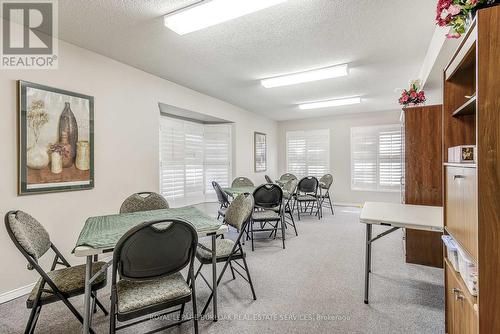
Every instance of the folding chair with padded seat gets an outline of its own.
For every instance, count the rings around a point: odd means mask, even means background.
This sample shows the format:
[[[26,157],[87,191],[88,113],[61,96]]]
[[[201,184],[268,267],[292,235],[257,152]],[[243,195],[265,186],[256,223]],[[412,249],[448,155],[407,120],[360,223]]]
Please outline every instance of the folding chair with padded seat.
[[[255,207],[249,227],[249,234],[252,244],[252,252],[254,249],[254,232],[260,232],[267,231],[271,232],[270,236],[274,235],[276,237],[277,230],[281,227],[283,248],[285,250],[285,225],[283,217],[283,208],[282,204],[283,200],[283,192],[280,186],[273,184],[264,184],[255,189],[253,195],[255,202]],[[260,228],[256,230],[254,228],[254,223],[260,223]],[[269,223],[272,228],[266,228],[265,225]]]
[[[25,333],[34,333],[35,329],[42,306],[59,301],[63,302],[79,321],[83,324],[82,316],[68,299],[85,293],[85,265],[71,266],[52,242],[48,233],[42,225],[33,217],[22,211],[10,211],[5,216],[5,225],[10,238],[18,249],[28,261],[28,270],[35,269],[41,277],[36,284],[29,295],[26,304],[28,308],[32,309],[26,326]],[[92,301],[107,315],[107,311],[96,297],[95,292],[106,286],[106,270],[98,276],[91,286]],[[55,256],[50,271],[45,273],[37,261],[50,249],[54,250]],[[92,267],[94,275],[104,267],[105,262],[95,262]],[[56,269],[57,265],[62,265],[64,268]],[[95,332],[90,328],[91,333]]]
[[[333,183],[333,175],[331,174],[326,174],[321,177],[319,181],[320,195],[320,204],[322,208],[325,205],[331,209],[332,216],[334,214],[334,210],[333,205],[331,201],[330,190],[331,186]],[[325,201],[328,200],[328,202]]]
[[[217,218],[218,220],[221,216],[224,217],[227,209],[229,205],[229,199],[227,193],[225,193],[218,183],[214,181],[212,181],[212,185],[216,193],[220,207],[218,210],[218,214]]]
[[[179,308],[160,314],[156,314],[156,318],[179,312],[179,321],[155,330],[154,332],[175,326],[188,321],[193,320],[195,333],[198,333],[198,321],[193,267],[198,238],[195,228],[188,222],[177,219],[146,222],[134,227],[121,237],[114,250],[113,259],[111,299],[110,333],[154,318],[145,316],[177,306]],[[183,319],[185,303],[192,301],[193,311],[192,319]],[[188,278],[186,281],[180,271],[189,265]],[[115,321],[126,322],[138,318],[142,319],[126,323],[118,328]]]
[[[136,193],[128,197],[122,204],[120,209],[120,213],[130,213],[144,211],[163,209],[168,209],[169,205],[165,198],[159,194],[152,192],[139,192],[141,193]]]
[[[231,187],[253,187],[254,185],[254,183],[249,179],[245,177],[238,177],[233,180]]]
[[[296,197],[296,201],[298,212],[298,218],[300,221],[300,215],[301,211],[306,213],[309,208],[309,204],[311,206],[310,210],[310,214],[312,215],[314,207],[316,204],[317,210],[318,219],[321,219],[322,213],[320,202],[318,194],[319,183],[316,177],[310,176],[301,179],[297,186]],[[304,202],[306,204],[305,211],[303,207]]]
[[[257,299],[246,260],[246,255],[242,248],[241,239],[248,223],[254,207],[254,197],[250,194],[241,194],[232,201],[227,210],[225,220],[226,224],[233,227],[238,231],[238,235],[235,241],[228,239],[216,239],[216,259],[217,263],[225,262],[225,264],[217,281],[217,287],[220,282],[228,266],[230,267],[233,279],[235,279],[235,272],[239,274],[242,278],[248,282],[250,286],[254,300]],[[194,277],[201,276],[211,290],[210,284],[201,272],[203,265],[207,265],[212,263],[212,250],[210,241],[203,241],[199,243],[196,256],[200,263],[200,265]],[[211,294],[201,314],[204,315],[213,296]],[[237,264],[241,269],[245,271],[247,278],[232,265]],[[243,265],[236,261],[241,259]]]

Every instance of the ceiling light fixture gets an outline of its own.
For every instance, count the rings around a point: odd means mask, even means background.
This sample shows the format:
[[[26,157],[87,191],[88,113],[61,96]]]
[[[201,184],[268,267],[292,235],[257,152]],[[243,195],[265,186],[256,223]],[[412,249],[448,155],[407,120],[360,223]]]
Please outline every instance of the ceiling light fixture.
[[[182,35],[199,30],[230,20],[276,5],[284,2],[288,0],[210,0],[200,2],[180,10],[164,16],[164,25],[178,34]]]
[[[333,66],[296,73],[260,80],[263,87],[270,88],[298,84],[302,83],[322,80],[339,77],[346,76],[349,74],[348,64],[344,64]]]
[[[299,109],[304,110],[323,108],[341,106],[357,104],[361,103],[361,97],[350,97],[348,98],[343,98],[324,101],[314,102],[302,104],[299,105]]]

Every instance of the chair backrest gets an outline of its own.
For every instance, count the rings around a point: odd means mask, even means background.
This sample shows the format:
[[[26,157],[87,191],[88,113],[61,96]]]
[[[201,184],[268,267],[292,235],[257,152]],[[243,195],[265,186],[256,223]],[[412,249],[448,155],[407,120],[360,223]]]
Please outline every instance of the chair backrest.
[[[143,211],[156,210],[161,209],[165,209],[169,208],[169,205],[165,198],[159,194],[152,192],[139,192],[141,193],[136,193],[128,197],[122,204],[120,209],[120,213],[129,213]]]
[[[217,182],[213,181],[212,180],[212,185],[216,193],[218,200],[219,203],[223,206],[227,206],[229,203],[228,195],[226,194]]]
[[[274,183],[270,176],[266,175],[265,176],[266,182],[269,183]]]
[[[283,190],[287,192],[291,195],[294,194],[295,191],[297,187],[298,181],[299,180],[293,179],[292,179],[288,181],[283,185]]]
[[[181,270],[193,261],[198,241],[197,233],[194,227],[189,223],[185,221],[176,219],[145,222],[133,228],[120,238],[115,248],[113,256],[113,275],[118,271],[122,278],[132,280],[146,280],[163,277],[172,274]]]
[[[280,180],[283,181],[288,181],[292,179],[297,179],[297,178],[294,174],[288,173],[284,173],[286,174],[281,175]]]
[[[34,218],[30,215],[22,211],[10,211],[5,216],[5,223],[8,234],[16,246],[23,254],[26,258],[30,257],[35,262],[47,252],[51,248],[52,244],[48,233],[42,225]],[[33,269],[29,265],[28,269]]]
[[[333,175],[331,174],[326,174],[322,176],[319,181],[319,186],[323,189],[324,189],[328,190],[331,186],[333,182]]]
[[[253,193],[256,208],[257,207],[269,209],[277,207],[281,208],[282,199],[283,193],[282,189],[276,184],[265,184],[258,187]]]
[[[245,177],[238,177],[234,179],[232,183],[232,187],[244,187],[248,186],[249,187],[253,187],[254,185],[254,183],[249,179]]]
[[[229,225],[235,228],[239,231],[244,230],[245,225],[249,218],[253,210],[254,206],[254,197],[250,194],[247,193],[238,195],[231,203],[228,208],[225,215],[225,222]]]
[[[298,192],[304,193],[308,193],[312,194],[312,193],[316,194],[317,192],[318,187],[319,183],[317,178],[312,176],[308,176],[303,178],[299,181],[297,188]]]

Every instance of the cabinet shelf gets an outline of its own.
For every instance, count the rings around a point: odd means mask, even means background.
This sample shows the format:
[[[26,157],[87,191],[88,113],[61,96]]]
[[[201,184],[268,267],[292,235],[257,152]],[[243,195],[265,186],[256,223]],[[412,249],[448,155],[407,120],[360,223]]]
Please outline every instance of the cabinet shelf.
[[[470,259],[477,265],[478,265],[478,260],[473,256],[470,253],[463,245],[458,238],[455,237],[452,231],[449,230],[447,226],[444,226],[444,231],[445,229],[446,234],[450,235],[453,239],[458,245],[465,254],[469,256]]]
[[[451,80],[458,73],[465,69],[476,66],[476,47],[477,31],[476,20],[474,20],[466,33],[464,38],[460,45],[456,51],[452,59],[448,65],[445,70],[445,80]]]
[[[469,168],[477,168],[477,167],[476,163],[458,163],[450,162],[446,162],[445,161],[444,166],[454,167]]]
[[[452,116],[455,117],[466,115],[472,115],[476,113],[476,95],[472,97],[462,105],[454,112],[453,112]]]

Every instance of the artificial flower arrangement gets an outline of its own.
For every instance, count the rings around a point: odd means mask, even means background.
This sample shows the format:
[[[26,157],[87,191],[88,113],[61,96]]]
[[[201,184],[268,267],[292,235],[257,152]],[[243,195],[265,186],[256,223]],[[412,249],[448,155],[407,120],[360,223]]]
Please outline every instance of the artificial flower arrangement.
[[[438,0],[436,18],[437,24],[442,27],[447,26],[452,27],[451,31],[445,36],[448,38],[458,38],[466,31],[467,27],[468,18],[477,10],[479,5],[486,4],[497,1],[487,0]]]
[[[410,86],[409,90],[405,89],[402,90],[402,94],[398,101],[401,105],[405,106],[412,105],[417,105],[425,102],[426,101],[425,92],[419,88],[421,84],[420,80],[414,80],[410,82]]]

